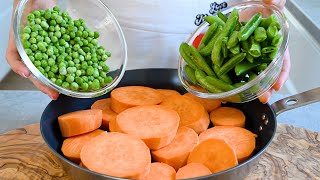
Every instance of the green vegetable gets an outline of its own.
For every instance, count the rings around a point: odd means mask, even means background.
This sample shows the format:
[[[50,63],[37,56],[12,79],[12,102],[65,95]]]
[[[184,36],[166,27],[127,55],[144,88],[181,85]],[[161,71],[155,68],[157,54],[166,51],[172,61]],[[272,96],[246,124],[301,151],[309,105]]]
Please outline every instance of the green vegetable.
[[[223,81],[211,76],[207,76],[206,79],[207,82],[215,87],[225,91],[229,91],[234,89],[234,87],[232,85],[228,84]]]
[[[262,27],[258,27],[254,32],[254,37],[257,42],[261,42],[267,39],[267,34],[266,30]]]
[[[206,16],[205,18],[204,16],[204,20],[210,24],[211,26],[213,23],[217,23],[219,25],[224,26],[225,24],[225,22],[218,17],[216,16]]]
[[[221,27],[223,26],[218,26],[218,27],[214,34],[206,46],[200,49],[200,54],[204,56],[209,56],[211,53],[215,43],[223,28]]]
[[[228,18],[222,13],[219,11],[218,10],[217,15],[218,17],[225,22],[226,22]]]
[[[258,13],[252,17],[244,27],[240,30],[238,38],[239,38],[239,41],[243,41],[248,39],[250,36],[255,30],[259,25],[261,21],[262,17],[262,14],[260,13]]]
[[[214,34],[218,26],[219,25],[215,22],[212,24],[211,24],[207,31],[204,35],[199,45],[199,47],[204,47],[206,44],[207,46],[207,44]]]
[[[247,72],[256,67],[260,65],[260,63],[256,62],[255,63],[251,63],[243,61],[242,62],[236,65],[235,68],[235,72],[237,76],[241,76],[246,74]]]
[[[246,53],[241,53],[237,55],[236,55],[225,63],[220,69],[218,73],[219,77],[220,76],[228,72],[244,59],[246,57]]]
[[[233,31],[231,34],[229,39],[227,43],[227,48],[230,49],[236,46],[239,42],[238,36],[239,32],[237,31]]]
[[[197,84],[197,81],[195,75],[195,70],[190,67],[191,66],[186,65],[185,64],[184,69],[187,75],[193,84]]]
[[[200,84],[203,87],[209,91],[209,92],[214,93],[222,93],[223,91],[224,90],[219,89],[216,87],[207,82],[206,78],[207,76],[204,72],[198,69],[196,69],[195,72],[195,76],[197,80]]]

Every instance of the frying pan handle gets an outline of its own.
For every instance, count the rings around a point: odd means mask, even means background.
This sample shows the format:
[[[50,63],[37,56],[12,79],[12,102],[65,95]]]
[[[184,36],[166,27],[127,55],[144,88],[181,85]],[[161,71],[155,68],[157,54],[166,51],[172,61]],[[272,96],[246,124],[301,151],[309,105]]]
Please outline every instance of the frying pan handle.
[[[280,100],[276,102],[275,102],[271,105],[276,115],[278,115],[286,111],[300,107],[313,103],[320,101],[320,87],[314,89],[297,94]]]

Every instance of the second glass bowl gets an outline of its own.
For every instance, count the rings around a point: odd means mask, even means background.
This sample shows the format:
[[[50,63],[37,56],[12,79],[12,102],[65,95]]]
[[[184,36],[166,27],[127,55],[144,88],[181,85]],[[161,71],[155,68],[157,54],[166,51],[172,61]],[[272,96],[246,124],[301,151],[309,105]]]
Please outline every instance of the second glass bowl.
[[[181,82],[184,88],[189,92],[197,96],[202,98],[215,99],[219,99],[224,100],[229,102],[240,103],[251,101],[258,98],[270,89],[275,83],[281,71],[284,55],[287,48],[289,36],[288,32],[289,30],[289,26],[285,16],[281,10],[276,7],[272,5],[268,5],[261,2],[245,2],[236,4],[221,12],[226,15],[228,14],[235,8],[238,10],[241,21],[247,21],[251,18],[254,13],[261,12],[263,18],[271,14],[274,14],[281,26],[281,30],[278,32],[283,36],[283,40],[279,48],[279,50],[276,56],[266,69],[254,79],[242,86],[226,92],[220,93],[209,93],[199,85],[193,85],[192,81],[188,77],[183,67],[187,64],[181,56],[179,57],[178,74]],[[197,36],[202,33],[205,33],[209,26],[208,22],[203,22],[189,38],[186,42],[191,45]],[[247,14],[251,12],[251,15]]]

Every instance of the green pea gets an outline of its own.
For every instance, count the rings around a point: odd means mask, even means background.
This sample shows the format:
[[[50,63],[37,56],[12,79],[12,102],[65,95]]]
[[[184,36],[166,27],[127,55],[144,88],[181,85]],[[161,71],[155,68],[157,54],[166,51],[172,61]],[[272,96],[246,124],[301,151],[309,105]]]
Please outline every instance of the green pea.
[[[36,37],[36,41],[38,42],[42,42],[44,39],[45,38],[39,35]]]
[[[72,59],[73,58],[69,55],[65,57],[66,62],[67,61],[71,61]]]
[[[44,19],[50,19],[51,17],[51,11],[49,10],[48,9],[45,13],[44,17],[46,18]]]
[[[75,68],[77,67],[68,67],[67,70],[68,74],[70,74],[75,73],[77,69]]]
[[[78,46],[82,47],[83,46],[83,42],[81,41],[77,43],[80,45]]]
[[[68,61],[68,66],[73,67],[75,66],[75,63],[72,61]]]
[[[71,53],[72,49],[71,51],[71,48],[66,48],[65,52],[67,53]]]
[[[51,70],[53,73],[57,73],[59,70],[58,66],[57,65],[53,65],[52,67],[51,65]]]
[[[75,41],[73,40],[71,40],[69,41],[71,45],[74,45],[75,43]]]
[[[114,79],[110,76],[107,76],[105,79],[106,84],[107,83],[111,83],[113,80]]]
[[[72,82],[71,85],[71,90],[76,91],[79,89],[79,85],[75,82]]]
[[[81,75],[84,75],[86,74],[86,70],[82,69],[80,69],[81,73]],[[82,77],[83,77],[84,76],[82,76]]]
[[[37,60],[33,62],[35,63],[34,64],[36,67],[41,66],[41,61]]]
[[[94,79],[92,82],[91,88],[94,90],[98,90],[100,87],[100,83],[98,79]]]
[[[38,34],[38,32],[31,32],[30,37],[36,38]]]
[[[89,87],[88,83],[85,82],[81,84],[81,88],[83,91],[87,91]]]
[[[96,78],[99,77],[99,73],[98,69],[94,69],[93,76],[94,77]]]
[[[33,14],[28,14],[27,18],[29,22],[30,21],[33,21],[35,19],[35,15]]]
[[[66,78],[66,80],[68,83],[72,83],[74,80],[74,76],[70,75],[69,74]]]
[[[86,61],[91,60],[91,55],[88,53],[85,57],[85,59],[88,60]]]
[[[48,63],[49,66],[53,66],[55,63],[55,61],[51,58],[49,58]]]
[[[103,55],[104,54],[104,50],[99,48],[97,51],[98,56],[99,55]]]
[[[69,83],[67,82],[63,82],[61,86],[65,88],[69,88]]]
[[[83,79],[80,77],[76,77],[75,79],[76,83],[78,83],[80,86],[83,82]]]
[[[87,31],[83,31],[82,36],[83,38],[87,38],[89,35],[89,33]]]
[[[48,60],[49,57],[48,56],[46,53],[42,53],[42,59],[47,60]],[[51,57],[51,59],[52,59],[52,58]]]
[[[100,35],[99,32],[95,31],[94,33],[94,37],[95,39],[99,38]]]
[[[89,77],[85,76],[80,77],[83,79],[83,82],[88,82],[88,78]]]
[[[41,19],[40,18],[36,18],[35,21],[36,24],[40,24],[41,23]]]
[[[83,55],[79,55],[79,59],[80,61],[84,61],[85,57]]]
[[[53,37],[54,33],[55,32],[48,32],[48,34],[49,38]]]
[[[29,42],[33,44],[37,43],[36,38],[32,37],[29,39]]]
[[[57,24],[55,20],[53,18],[49,23],[50,25],[49,29],[51,32],[52,30],[51,31],[50,28],[55,26]],[[54,31],[54,28],[53,30]]]
[[[81,41],[80,37],[75,37],[74,40],[76,42],[80,42]]]
[[[66,43],[65,39],[61,39],[60,38],[59,43],[61,46],[65,46],[66,44]]]
[[[57,31],[53,34],[58,38],[62,37],[61,36],[61,32],[59,31]]]
[[[94,63],[92,61],[87,61],[89,66],[90,66]]]
[[[45,37],[44,40],[48,45],[51,41],[52,40],[48,37]]]
[[[88,67],[88,63],[85,61],[83,61],[81,65],[82,70],[83,69],[87,69]]]
[[[92,58],[92,61],[96,63],[98,62],[98,58],[96,56]]]
[[[83,26],[79,26],[78,29],[80,31],[84,31],[84,27]]]
[[[77,77],[81,76],[82,73],[81,70],[76,70],[76,74],[75,72],[76,76],[79,76]]]
[[[35,59],[34,56],[28,56],[30,60],[30,61],[34,63]]]
[[[66,11],[62,13],[62,16],[65,17],[69,17],[69,15]]]
[[[59,75],[57,76],[59,80],[60,78],[62,81],[65,80],[65,76],[63,75]]]
[[[80,66],[79,62],[80,64],[80,60],[77,58],[75,58],[74,61],[75,64],[79,64]]]
[[[29,41],[23,41],[23,46],[25,49],[30,48],[31,44]]]
[[[94,79],[94,77],[92,76],[88,76],[88,80],[91,81],[95,80]]]
[[[47,54],[50,56],[52,56],[54,53],[54,51],[52,47],[49,47],[47,50]]]
[[[70,32],[70,34],[69,34],[71,38],[75,38],[76,35],[75,32]]]
[[[27,27],[24,27],[23,32],[29,34],[31,33],[31,28],[29,26],[25,26]]]
[[[104,53],[109,57],[111,57],[111,52],[106,51],[108,52]]]
[[[48,77],[50,78],[54,78],[55,76],[55,74],[51,71],[48,72]]]
[[[59,74],[62,75],[66,75],[67,74],[67,70],[65,66],[61,66],[60,68],[59,66]]]
[[[88,44],[88,40],[84,39],[82,42],[84,46],[87,46]]]
[[[101,60],[104,61],[106,61],[107,60],[109,56],[108,56],[105,54],[101,56]]]
[[[37,68],[43,75],[45,72],[44,68],[43,68],[40,66],[37,67]]]
[[[51,40],[53,43],[58,42],[58,38],[56,36],[52,36]]]
[[[59,86],[61,86],[62,82],[62,80],[60,79],[56,79],[55,83]]]
[[[70,36],[67,34],[65,34],[61,37],[66,41],[70,41]]]
[[[77,31],[76,36],[81,37],[82,37],[82,31]]]
[[[35,11],[33,13],[35,17],[41,17],[41,14],[39,10]]]
[[[30,47],[30,48],[32,51],[36,51],[38,48],[39,47],[35,44],[32,44]]]
[[[90,50],[90,48],[89,47],[85,47],[83,48],[84,52],[88,53]]]
[[[86,75],[87,74],[89,76],[93,75],[94,73],[94,68],[91,66],[90,65],[87,69]]]
[[[65,51],[65,47],[61,46],[57,47],[57,48],[60,54],[64,53]]]
[[[105,72],[109,72],[110,71],[110,67],[105,64],[102,66],[103,71]]]
[[[24,33],[22,35],[22,40],[28,40],[30,38],[30,34]]]
[[[35,55],[35,59],[38,60],[42,60],[42,54],[39,52],[38,51]]]
[[[91,39],[91,42],[95,47],[98,43],[97,39],[93,39],[92,41]]]
[[[59,15],[56,19],[56,21],[58,24],[62,24],[61,23],[63,20],[64,19],[60,16]]]
[[[27,55],[31,55],[33,53],[31,49],[27,48],[26,50],[25,48],[25,51]]]
[[[44,68],[48,66],[48,64],[46,60],[41,60],[41,66]]]
[[[66,31],[65,27],[61,27],[60,30],[61,34],[65,34],[66,32]]]
[[[78,44],[76,44],[73,46],[73,50],[78,51],[80,49],[80,45]]]

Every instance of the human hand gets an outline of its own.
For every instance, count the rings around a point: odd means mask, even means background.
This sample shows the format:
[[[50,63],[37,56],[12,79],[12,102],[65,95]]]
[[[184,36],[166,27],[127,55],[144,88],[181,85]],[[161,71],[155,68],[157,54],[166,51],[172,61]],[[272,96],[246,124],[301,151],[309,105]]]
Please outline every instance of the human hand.
[[[31,76],[31,74],[27,68],[21,60],[21,58],[19,54],[14,40],[14,36],[12,26],[11,26],[10,30],[8,43],[7,47],[6,56],[7,62],[13,71],[21,76],[25,78],[28,78],[39,90],[48,95],[51,99],[55,100],[58,98],[59,94],[58,92],[47,86],[42,83]],[[35,8],[42,4],[34,2],[37,6],[33,6]],[[18,1],[15,1],[14,8],[17,2]]]
[[[291,66],[291,64],[289,51],[288,48],[285,52],[284,57],[282,68],[278,78],[276,82],[272,88],[264,94],[263,95],[259,97],[260,102],[264,103],[264,104],[268,102],[274,90],[275,91],[279,91],[282,87],[286,81],[288,79]],[[283,9],[285,5],[286,1],[287,0],[262,0],[267,4],[273,4],[277,6],[281,9]]]

